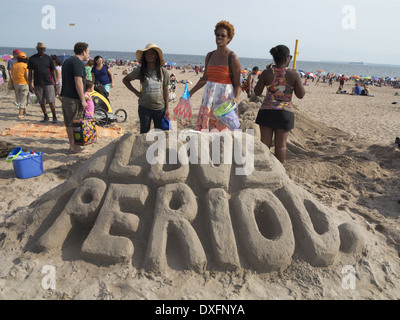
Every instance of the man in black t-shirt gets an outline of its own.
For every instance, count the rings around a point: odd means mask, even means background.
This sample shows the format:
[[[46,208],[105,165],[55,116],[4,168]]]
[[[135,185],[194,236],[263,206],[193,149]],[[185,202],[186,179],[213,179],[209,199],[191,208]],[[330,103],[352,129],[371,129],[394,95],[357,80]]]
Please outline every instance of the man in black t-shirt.
[[[46,103],[49,103],[53,118],[53,123],[57,123],[57,120],[55,108],[55,68],[53,60],[51,57],[45,54],[46,48],[43,43],[38,42],[36,48],[38,53],[30,57],[28,64],[29,73],[28,78],[30,92],[35,92],[44,115],[44,118],[42,122],[48,122],[49,120],[46,109]]]
[[[77,42],[74,47],[74,56],[68,59],[63,63],[62,72],[62,87],[60,96],[62,97],[62,108],[64,119],[64,124],[65,124],[70,146],[69,151],[73,153],[78,153],[84,150],[79,146],[75,145],[74,141],[73,124],[74,120],[78,120],[84,117],[84,112],[87,107],[87,103],[84,95],[86,79],[86,73],[83,61],[87,61],[89,58],[89,51],[88,44],[81,42]]]

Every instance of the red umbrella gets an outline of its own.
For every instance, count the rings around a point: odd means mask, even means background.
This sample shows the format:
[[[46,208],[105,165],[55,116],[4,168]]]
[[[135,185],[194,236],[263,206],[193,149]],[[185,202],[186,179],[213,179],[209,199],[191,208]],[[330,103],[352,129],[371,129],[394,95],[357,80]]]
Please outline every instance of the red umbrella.
[[[9,55],[2,55],[4,56],[0,57],[0,61],[1,60],[6,62],[12,59],[13,57]]]

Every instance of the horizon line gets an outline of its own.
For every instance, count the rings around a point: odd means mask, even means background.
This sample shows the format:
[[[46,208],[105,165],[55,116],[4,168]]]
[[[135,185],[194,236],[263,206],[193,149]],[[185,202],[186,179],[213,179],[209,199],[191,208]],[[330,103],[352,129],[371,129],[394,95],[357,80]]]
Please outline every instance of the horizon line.
[[[350,61],[336,60],[299,60],[298,58],[297,62],[301,61],[302,62],[309,62],[330,63],[334,63],[347,64],[351,62],[354,62],[354,60]],[[369,65],[392,66],[396,66],[400,67],[400,64],[384,63],[372,62],[368,62],[362,61]],[[135,52],[131,51],[126,51],[114,50],[112,51],[100,49],[92,49],[91,47],[91,51],[117,52],[126,53],[130,53],[135,54]],[[164,55],[178,55],[201,56],[207,56],[205,55],[199,54],[177,53],[169,53],[163,52]],[[270,60],[274,60],[271,58],[249,57],[238,57],[240,58],[249,59]],[[73,49],[57,48],[47,48],[50,50],[60,50],[73,51]],[[1,46],[2,48],[6,48],[15,49],[14,47],[8,46]],[[36,48],[25,47],[21,47],[21,48],[26,49],[30,49],[35,50]]]

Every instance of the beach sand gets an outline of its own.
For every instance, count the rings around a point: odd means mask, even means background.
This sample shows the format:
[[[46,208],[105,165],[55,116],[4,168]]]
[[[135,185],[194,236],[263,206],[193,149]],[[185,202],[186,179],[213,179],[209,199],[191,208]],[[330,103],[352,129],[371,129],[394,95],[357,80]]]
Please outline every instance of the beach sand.
[[[400,273],[399,180],[400,150],[394,142],[399,135],[400,97],[395,95],[398,89],[370,87],[372,97],[366,97],[336,94],[338,85],[334,84],[333,88],[321,83],[316,87],[313,82],[306,89],[304,100],[293,99],[296,110],[295,128],[289,136],[287,160],[284,165],[285,172],[292,182],[306,191],[332,212],[330,219],[338,226],[349,220],[354,226],[361,241],[348,241],[359,245],[354,254],[340,254],[327,266],[313,266],[298,253],[298,240],[291,265],[279,271],[259,272],[246,266],[233,271],[222,271],[217,268],[201,271],[183,270],[176,253],[172,252],[165,272],[151,272],[126,261],[113,264],[86,261],[74,250],[74,245],[64,245],[63,250],[52,250],[41,252],[30,251],[29,242],[45,232],[46,219],[54,221],[55,217],[44,217],[38,208],[45,208],[49,194],[58,202],[56,190],[75,178],[77,173],[96,152],[112,148],[120,138],[103,136],[96,143],[86,147],[90,154],[68,154],[67,137],[9,135],[10,130],[21,123],[38,124],[42,117],[39,105],[29,106],[25,120],[19,121],[17,108],[13,105],[14,95],[4,86],[0,87],[0,141],[9,144],[10,149],[21,146],[29,150],[44,152],[44,174],[28,179],[16,179],[12,164],[1,158],[0,171],[0,299],[253,299],[400,299]],[[136,97],[122,85],[124,67],[112,67],[116,86],[111,90],[110,99],[113,109],[124,108],[128,114],[127,122],[117,124],[121,133],[139,133]],[[57,273],[56,289],[45,290],[41,284],[44,276],[41,269],[46,265],[54,266]],[[348,274],[344,266],[351,266],[356,273],[355,288],[348,288],[341,283]],[[182,73],[178,70],[173,70],[179,80],[190,80],[189,89],[201,78],[193,72]],[[203,90],[191,97],[194,123],[200,106]],[[177,100],[183,94],[184,84],[179,83],[176,92]],[[82,235],[73,233],[71,243],[81,241]],[[57,113],[61,115],[61,103],[57,102]],[[351,92],[351,84],[346,84],[344,89]],[[242,93],[241,99],[247,104],[247,96]],[[171,112],[177,103],[170,103]],[[342,239],[341,246],[346,246],[346,239]]]

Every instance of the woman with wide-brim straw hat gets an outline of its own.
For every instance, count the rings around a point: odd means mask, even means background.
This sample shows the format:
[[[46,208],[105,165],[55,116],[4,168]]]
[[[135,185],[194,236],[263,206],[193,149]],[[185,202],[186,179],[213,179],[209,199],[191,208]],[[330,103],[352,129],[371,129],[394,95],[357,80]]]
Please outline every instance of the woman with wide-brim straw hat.
[[[150,129],[152,119],[154,123],[154,128],[161,129],[161,121],[163,117],[168,117],[169,85],[169,75],[167,70],[163,66],[165,63],[162,50],[155,43],[149,43],[144,49],[136,51],[136,56],[140,66],[136,68],[129,74],[125,76],[122,80],[125,86],[139,98],[139,105],[138,110],[140,122],[140,133],[147,133]],[[140,91],[133,87],[131,83],[134,80],[139,80],[141,87]]]
[[[138,62],[141,63],[143,55],[146,51],[153,49],[154,50],[158,53],[160,60],[160,62],[161,66],[165,65],[165,62],[163,57],[163,53],[161,49],[155,44],[154,43],[150,43],[142,50],[137,50],[136,53],[136,57]]]

